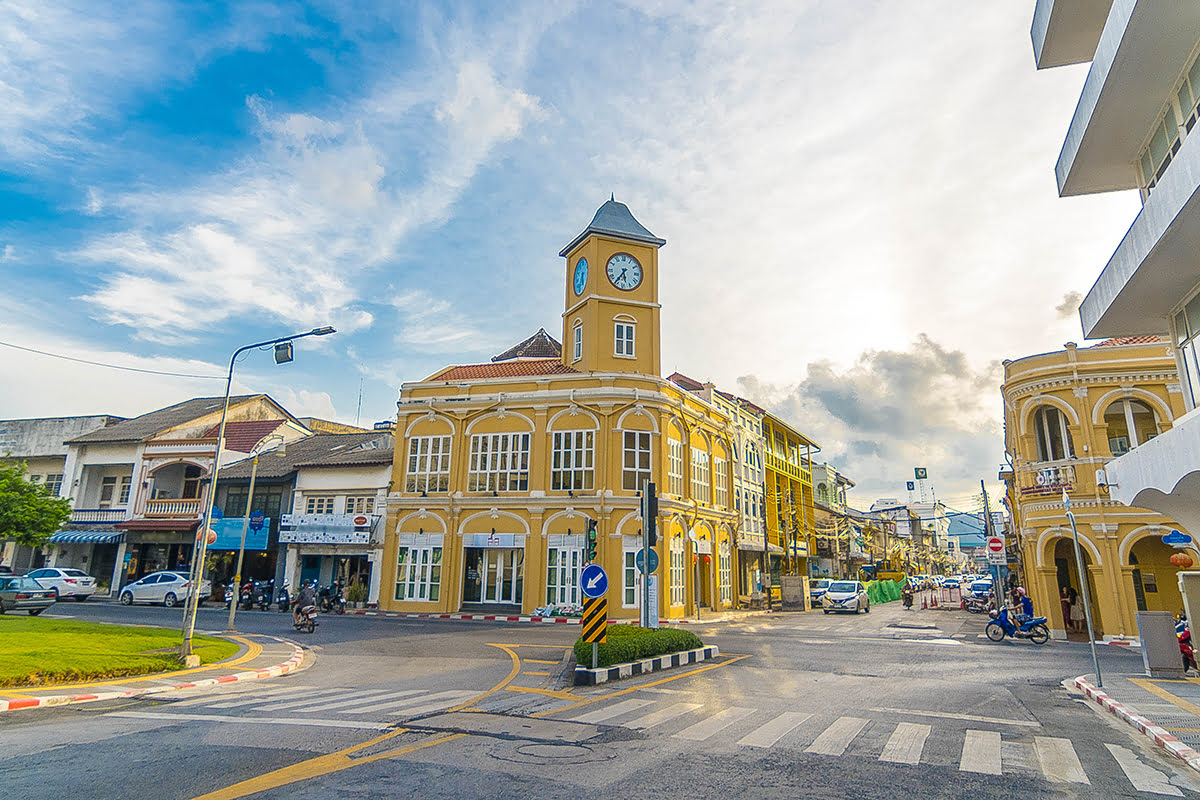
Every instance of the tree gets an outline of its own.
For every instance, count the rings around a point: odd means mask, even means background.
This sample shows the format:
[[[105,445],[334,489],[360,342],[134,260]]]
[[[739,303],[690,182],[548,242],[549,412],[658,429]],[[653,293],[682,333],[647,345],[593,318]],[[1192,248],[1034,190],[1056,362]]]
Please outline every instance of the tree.
[[[25,463],[19,462],[0,465],[0,539],[15,539],[18,544],[38,548],[70,518],[71,508],[69,500],[52,495],[45,485],[33,483],[27,480]]]

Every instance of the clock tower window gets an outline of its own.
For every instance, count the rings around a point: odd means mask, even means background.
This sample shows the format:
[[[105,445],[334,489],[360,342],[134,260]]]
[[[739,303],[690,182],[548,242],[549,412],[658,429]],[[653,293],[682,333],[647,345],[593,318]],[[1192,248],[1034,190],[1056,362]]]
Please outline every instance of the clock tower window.
[[[614,355],[621,357],[631,358],[635,357],[635,324],[631,322],[615,322],[615,332]]]
[[[578,361],[582,358],[583,344],[583,330],[582,323],[577,321],[573,329],[573,361]]]

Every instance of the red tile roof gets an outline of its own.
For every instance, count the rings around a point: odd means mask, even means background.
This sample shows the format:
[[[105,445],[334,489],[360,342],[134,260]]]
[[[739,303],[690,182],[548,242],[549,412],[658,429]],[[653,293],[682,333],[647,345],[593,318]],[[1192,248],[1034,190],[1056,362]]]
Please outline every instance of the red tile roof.
[[[1092,346],[1094,347],[1117,346],[1140,344],[1158,343],[1169,341],[1163,337],[1154,335],[1146,335],[1144,336],[1132,336],[1111,338]]]
[[[283,424],[286,420],[255,420],[251,421],[234,421],[226,423],[225,437],[227,449],[243,453],[249,453],[256,444]],[[219,424],[206,432],[203,438],[214,438],[218,435]]]
[[[427,379],[428,382],[443,381],[449,382],[464,380],[572,374],[579,372],[556,359],[526,359],[479,364],[451,366]]]

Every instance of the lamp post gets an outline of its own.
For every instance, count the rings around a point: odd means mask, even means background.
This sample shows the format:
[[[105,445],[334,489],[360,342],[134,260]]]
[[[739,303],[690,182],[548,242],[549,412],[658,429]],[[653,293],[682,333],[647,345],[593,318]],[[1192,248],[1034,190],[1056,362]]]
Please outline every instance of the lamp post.
[[[246,345],[235,350],[230,360],[222,410],[206,506],[192,561],[190,576],[194,590],[189,595],[184,617],[181,655],[187,663],[194,661],[191,646],[199,601],[200,583],[202,578],[207,547],[207,535],[211,524],[217,478],[224,439],[233,373],[237,357],[248,350],[275,345],[275,359],[277,364],[291,362],[293,354],[291,344],[294,340],[311,336],[325,336],[336,332],[333,327],[325,326],[301,333]]]
[[[1071,508],[1070,499],[1065,488],[1062,493],[1062,501],[1072,528],[1077,569],[1080,581],[1089,641],[1096,678],[1096,687],[1102,687],[1102,678],[1097,655],[1092,617],[1090,605],[1090,593],[1088,587],[1088,578],[1082,556],[1075,518]]]
[[[257,444],[252,451],[252,466],[247,500],[244,514],[235,572],[232,583],[234,595],[230,605],[226,631],[231,633],[236,631],[234,624],[239,597],[241,578],[246,541],[254,495],[259,456],[267,452],[272,452],[278,455],[283,455],[286,447],[286,443],[282,435],[275,433],[266,437]],[[270,450],[264,451],[263,446],[273,441],[278,442],[278,446]]]

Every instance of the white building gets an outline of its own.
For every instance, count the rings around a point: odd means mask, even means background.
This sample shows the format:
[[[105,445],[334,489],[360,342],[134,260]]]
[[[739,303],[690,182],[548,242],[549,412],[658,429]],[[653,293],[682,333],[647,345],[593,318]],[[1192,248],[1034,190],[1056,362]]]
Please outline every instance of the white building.
[[[1173,428],[1144,442],[1130,442],[1131,451],[1109,463],[1102,477],[1114,498],[1129,505],[1150,508],[1178,521],[1194,534],[1200,534],[1200,358],[1196,352],[1200,339],[1200,138],[1196,134],[1200,100],[1200,3],[1159,0],[1037,0],[1031,37],[1038,68],[1092,62],[1055,170],[1061,196],[1137,189],[1143,205],[1122,241],[1102,269],[1079,310],[1085,337],[1169,336],[1168,352],[1174,352],[1182,382],[1172,390],[1182,392],[1189,413],[1175,421]],[[1129,386],[1123,396],[1135,398],[1137,390]]]

